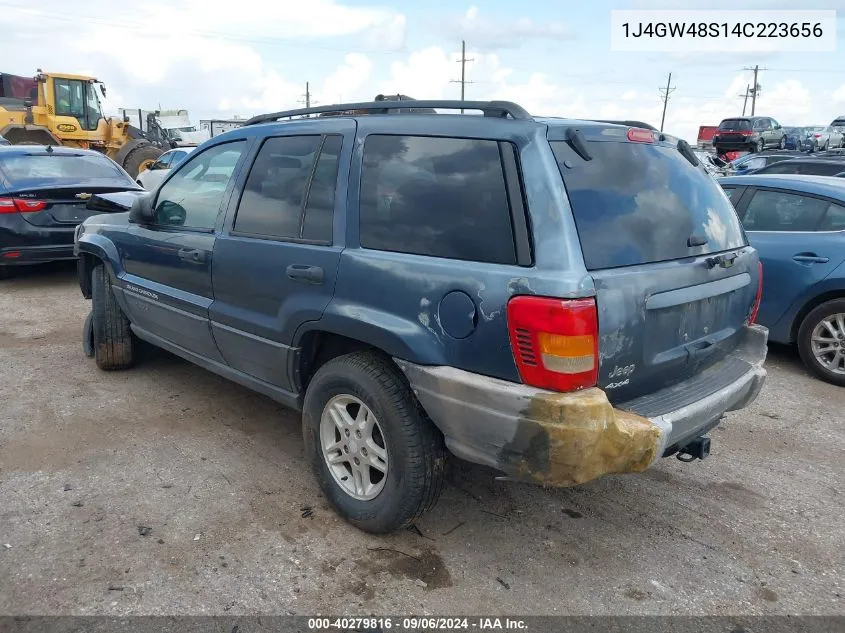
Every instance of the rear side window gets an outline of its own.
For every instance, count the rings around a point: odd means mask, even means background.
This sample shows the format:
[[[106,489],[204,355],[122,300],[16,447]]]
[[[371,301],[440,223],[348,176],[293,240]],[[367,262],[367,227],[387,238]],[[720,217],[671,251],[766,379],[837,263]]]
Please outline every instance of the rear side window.
[[[92,179],[107,179],[119,181],[120,184],[126,184],[128,178],[111,160],[104,156],[94,155],[73,155],[55,153],[51,155],[25,155],[5,156],[0,159],[0,169],[10,181],[29,179],[43,179],[73,181],[86,181]]]
[[[719,130],[726,131],[743,131],[752,129],[752,124],[750,120],[744,119],[728,119],[721,122],[719,126]]]
[[[840,231],[845,230],[845,207],[834,204],[830,204],[818,230],[823,231]]]
[[[369,135],[364,146],[360,204],[360,246],[372,249],[492,263],[516,264],[516,256],[512,224],[499,142],[487,140],[407,136]]]
[[[747,231],[762,231],[783,232],[796,231],[807,232],[816,230],[823,215],[830,205],[827,201],[817,198],[790,193],[766,190],[758,190],[750,202],[744,215],[743,223]]]
[[[675,147],[648,143],[605,141],[588,141],[587,145],[593,160],[585,161],[564,141],[552,141],[551,145],[559,166],[571,205],[586,266],[590,270],[636,265],[683,258],[741,247],[746,244],[741,225],[729,199],[716,182],[699,167],[692,166]],[[689,240],[704,241],[702,246],[688,247]]]
[[[234,230],[241,233],[263,237],[331,241],[331,223],[337,174],[338,160],[342,139],[338,134],[325,137],[319,135],[294,136],[268,138],[262,146],[248,176],[234,224]],[[309,229],[303,229],[306,222]]]

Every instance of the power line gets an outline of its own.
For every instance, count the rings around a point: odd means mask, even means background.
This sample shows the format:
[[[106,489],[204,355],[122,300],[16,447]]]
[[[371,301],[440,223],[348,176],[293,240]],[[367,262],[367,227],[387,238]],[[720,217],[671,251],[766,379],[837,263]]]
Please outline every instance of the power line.
[[[663,104],[663,111],[661,120],[660,131],[662,132],[663,130],[668,103],[670,96],[670,94],[676,90],[676,88],[671,86],[672,73],[670,72],[668,76],[667,84],[665,89],[661,88],[659,89],[662,96]]]
[[[474,58],[466,59],[466,51],[465,40],[462,40],[462,46],[461,59],[457,62],[461,64],[461,80],[450,80],[450,83],[461,83],[461,101],[465,100],[465,87],[466,83],[474,83],[474,82],[466,80],[466,61],[474,61]],[[461,113],[463,113],[464,109],[461,109]]]

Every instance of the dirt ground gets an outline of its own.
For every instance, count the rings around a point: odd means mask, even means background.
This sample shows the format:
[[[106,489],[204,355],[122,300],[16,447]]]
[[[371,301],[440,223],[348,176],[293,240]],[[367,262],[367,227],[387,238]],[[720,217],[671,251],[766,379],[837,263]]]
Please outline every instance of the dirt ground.
[[[689,465],[667,458],[646,474],[607,477],[579,488],[550,490],[494,480],[491,470],[455,462],[441,503],[412,530],[387,537],[370,537],[339,520],[325,502],[303,460],[298,416],[271,401],[167,354],[151,352],[135,370],[104,374],[81,351],[81,324],[90,306],[79,293],[72,266],[41,267],[0,283],[0,614],[505,614],[845,614],[843,578],[845,571],[845,390],[809,378],[791,349],[771,349],[765,391],[750,409],[734,413],[712,433],[712,457]]]

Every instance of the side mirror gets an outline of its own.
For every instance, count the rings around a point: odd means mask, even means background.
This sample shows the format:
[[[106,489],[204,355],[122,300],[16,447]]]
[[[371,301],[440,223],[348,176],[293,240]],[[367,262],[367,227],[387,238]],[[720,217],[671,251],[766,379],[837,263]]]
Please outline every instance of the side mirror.
[[[155,210],[153,207],[153,194],[146,194],[139,196],[133,201],[129,211],[129,222],[137,224],[151,224],[155,219]]]

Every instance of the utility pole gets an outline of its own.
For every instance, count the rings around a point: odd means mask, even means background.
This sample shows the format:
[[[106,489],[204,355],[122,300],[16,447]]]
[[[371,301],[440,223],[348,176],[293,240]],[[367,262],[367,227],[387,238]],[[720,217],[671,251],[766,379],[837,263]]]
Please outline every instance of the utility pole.
[[[311,97],[310,86],[310,82],[306,82],[306,90],[304,94],[303,93],[304,100],[298,100],[298,103],[304,103],[306,108],[310,108],[312,104]],[[314,102],[314,106],[318,104],[318,102]],[[305,116],[310,117],[310,114]]]
[[[763,67],[762,69],[757,65],[753,68],[747,67],[743,70],[753,71],[754,75],[753,82],[753,86],[751,89],[752,104],[751,107],[751,116],[755,116],[756,106],[756,100],[761,87],[758,81],[758,72],[761,70],[765,70]]]
[[[466,51],[465,40],[462,40],[462,48],[461,59],[457,61],[461,64],[461,80],[451,80],[450,83],[461,83],[461,101],[465,100],[465,85],[468,83],[474,83],[474,82],[466,80],[466,62],[470,61],[474,61],[474,58],[466,58]],[[464,113],[463,108],[460,113]]]
[[[672,73],[670,72],[668,76],[667,84],[665,89],[661,88],[660,91],[663,101],[663,111],[661,121],[660,131],[663,132],[664,125],[668,102],[670,94],[675,91],[675,87],[671,87],[671,81]]]
[[[740,97],[744,97],[743,109],[742,114],[743,118],[745,116],[746,112],[747,103],[750,90],[750,84],[747,84],[747,87],[744,95],[739,95]]]

